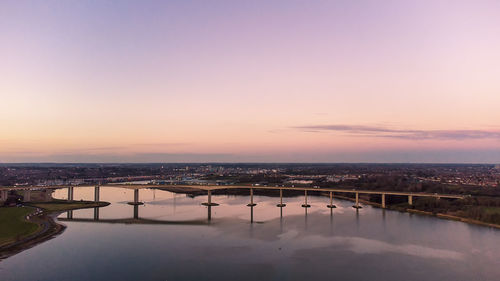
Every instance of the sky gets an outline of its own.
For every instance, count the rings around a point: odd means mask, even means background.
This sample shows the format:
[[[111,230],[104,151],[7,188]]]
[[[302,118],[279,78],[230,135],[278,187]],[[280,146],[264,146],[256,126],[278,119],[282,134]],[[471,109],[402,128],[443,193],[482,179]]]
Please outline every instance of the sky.
[[[311,0],[143,1],[35,1],[2,0],[0,6],[0,162],[377,162],[500,163],[500,16],[500,1],[425,0],[413,1],[318,1]]]

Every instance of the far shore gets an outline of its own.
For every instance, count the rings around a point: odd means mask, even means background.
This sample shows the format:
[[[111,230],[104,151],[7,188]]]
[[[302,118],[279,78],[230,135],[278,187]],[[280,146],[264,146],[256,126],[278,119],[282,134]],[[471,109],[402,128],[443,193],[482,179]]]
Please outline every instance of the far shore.
[[[500,225],[496,224],[488,223],[472,219],[469,219],[442,213],[434,213],[415,209],[396,207],[388,205],[385,209],[416,214],[421,215],[431,216],[439,218],[458,221],[466,223],[478,225],[500,229]],[[359,202],[368,205],[378,208],[382,209],[382,205],[378,203],[369,201],[363,199],[359,199]],[[346,200],[354,202],[356,200],[353,198],[335,195],[335,198]]]

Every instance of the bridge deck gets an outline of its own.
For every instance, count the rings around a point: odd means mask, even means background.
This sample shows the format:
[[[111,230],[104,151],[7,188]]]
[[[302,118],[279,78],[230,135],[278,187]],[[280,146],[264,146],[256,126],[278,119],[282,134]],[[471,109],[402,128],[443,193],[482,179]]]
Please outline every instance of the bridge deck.
[[[141,184],[136,185],[128,184],[106,184],[100,186],[107,187],[113,187],[133,189],[155,188],[172,189],[181,189],[185,191],[203,190],[204,191],[212,190],[235,189],[247,189],[251,188],[255,189],[272,190],[280,191],[280,189],[284,190],[305,191],[319,191],[324,192],[347,193],[372,194],[386,195],[407,196],[432,197],[439,198],[462,199],[466,196],[462,195],[444,194],[432,193],[410,192],[387,191],[348,189],[326,188],[298,187],[255,186],[245,185],[163,185]],[[4,187],[8,190],[23,190],[67,188],[70,186],[48,186],[46,187]],[[83,186],[75,186],[78,187],[85,187]]]
[[[463,195],[429,193],[409,192],[387,191],[364,190],[352,189],[321,188],[303,187],[283,187],[261,186],[233,185],[185,185],[122,185],[110,184],[105,186],[133,188],[133,189],[152,188],[180,188],[204,190],[205,191],[212,190],[235,189],[247,189],[251,188],[255,189],[274,190],[280,191],[280,189],[284,190],[307,191],[335,192],[340,193],[348,193],[371,194],[378,194],[406,196],[434,197],[458,199],[464,199]]]

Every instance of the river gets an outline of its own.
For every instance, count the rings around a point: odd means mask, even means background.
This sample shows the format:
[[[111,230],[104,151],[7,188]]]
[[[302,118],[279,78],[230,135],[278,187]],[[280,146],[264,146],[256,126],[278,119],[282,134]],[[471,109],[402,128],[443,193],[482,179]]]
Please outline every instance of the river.
[[[59,217],[68,228],[57,237],[0,262],[0,280],[7,280],[405,280],[500,280],[500,230],[442,219],[374,208],[366,205],[357,211],[349,201],[335,200],[336,209],[328,210],[329,198],[309,196],[310,209],[302,208],[304,197],[284,197],[285,208],[278,209],[279,197],[254,196],[255,208],[247,207],[249,196],[212,195],[212,201],[221,205],[210,208],[211,221],[207,220],[209,208],[200,204],[207,201],[206,196],[190,197],[165,191],[145,189],[140,190],[141,206],[133,206],[126,203],[133,200],[133,190],[101,186],[100,201],[111,201],[111,205],[99,209],[98,213],[91,209],[73,211],[72,216],[64,212]],[[75,188],[74,199],[94,200],[94,188]],[[68,190],[55,190],[54,197],[64,199]],[[131,220],[134,216],[142,220]]]

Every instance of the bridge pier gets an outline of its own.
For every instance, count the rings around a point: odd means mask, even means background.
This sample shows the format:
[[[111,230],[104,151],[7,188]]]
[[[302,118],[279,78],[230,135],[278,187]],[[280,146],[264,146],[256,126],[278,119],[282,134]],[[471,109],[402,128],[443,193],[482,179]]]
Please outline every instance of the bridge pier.
[[[220,205],[216,203],[212,203],[211,198],[211,190],[208,190],[208,197],[207,195],[208,202],[204,203],[202,203],[202,205],[207,206],[216,206]]]
[[[6,190],[0,190],[0,202],[3,202],[7,200],[8,196],[8,191]]]
[[[352,207],[358,209],[362,208],[359,204],[359,192],[356,192],[355,195],[355,205]]]
[[[98,186],[95,186],[94,195],[94,200],[95,202],[99,202],[100,200],[100,186],[96,185]]]
[[[134,189],[134,195],[133,202],[128,202],[129,205],[143,205],[143,203],[139,201],[139,189]]]
[[[139,191],[140,190],[136,189],[134,191],[134,204],[137,204],[139,201]]]
[[[385,193],[384,193],[380,196],[382,196],[382,208],[385,209],[386,208]]]
[[[333,203],[333,192],[330,192],[330,204],[326,206],[331,209],[336,208],[336,207]]]
[[[250,206],[250,222],[253,223],[254,219],[254,212],[253,210],[254,206]]]
[[[307,208],[311,207],[312,206],[308,204],[307,199],[307,190],[303,190],[305,191],[305,202],[302,206],[302,207]]]
[[[413,205],[413,197],[414,196],[410,195],[408,197],[408,203],[410,206]]]
[[[73,219],[73,210],[69,210],[68,212],[67,210],[67,219]]]
[[[29,190],[24,190],[23,195],[23,202],[30,202],[31,200],[31,191]]]
[[[276,205],[278,206],[276,207],[280,207],[281,208],[286,206],[286,204],[283,204],[283,191],[284,190],[280,189],[280,203]]]
[[[74,199],[74,188],[73,186],[69,186],[68,189],[68,201],[73,201]]]
[[[249,207],[252,207],[258,205],[254,203],[253,198],[253,188],[250,188],[250,203],[246,205]]]

